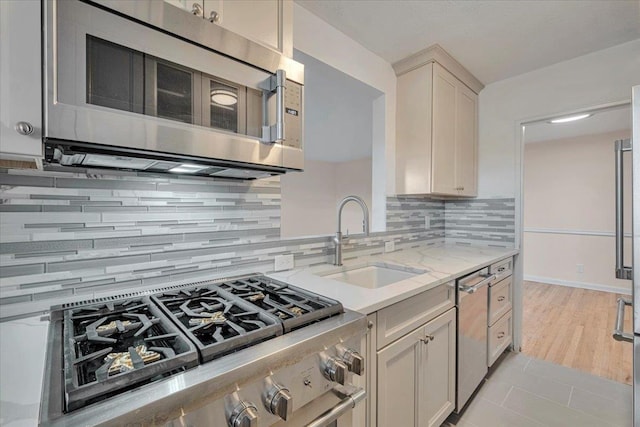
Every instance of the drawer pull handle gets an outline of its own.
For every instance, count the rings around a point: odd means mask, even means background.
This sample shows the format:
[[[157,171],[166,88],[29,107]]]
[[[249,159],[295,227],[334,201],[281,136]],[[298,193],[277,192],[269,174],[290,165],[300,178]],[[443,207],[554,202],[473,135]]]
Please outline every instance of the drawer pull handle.
[[[505,296],[500,296],[496,299],[500,302],[505,300]]]
[[[505,333],[504,332],[500,332],[497,334],[497,338],[500,339],[502,339],[505,335]]]
[[[498,272],[502,272],[505,271],[506,268],[504,267],[499,267],[498,270]]]

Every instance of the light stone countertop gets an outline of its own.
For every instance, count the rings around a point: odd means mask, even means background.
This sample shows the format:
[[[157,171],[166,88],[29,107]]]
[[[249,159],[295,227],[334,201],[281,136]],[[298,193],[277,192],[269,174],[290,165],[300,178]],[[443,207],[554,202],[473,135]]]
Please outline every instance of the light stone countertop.
[[[32,427],[38,425],[47,343],[49,321],[41,320],[39,315],[27,318],[0,323],[0,425],[8,427]]]
[[[498,261],[518,253],[517,249],[457,246],[451,245],[438,245],[404,250],[346,261],[342,267],[326,264],[270,274],[272,278],[297,286],[340,301],[344,307],[366,315],[472,272]],[[395,265],[408,269],[428,270],[425,274],[420,274],[404,280],[374,289],[365,288],[321,276],[347,270],[366,266],[374,263]]]

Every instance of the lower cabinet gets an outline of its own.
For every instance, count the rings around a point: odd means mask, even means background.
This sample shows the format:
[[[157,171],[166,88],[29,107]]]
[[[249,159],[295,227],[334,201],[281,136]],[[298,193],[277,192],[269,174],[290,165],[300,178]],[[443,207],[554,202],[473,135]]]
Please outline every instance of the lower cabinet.
[[[377,354],[377,426],[440,426],[455,407],[456,331],[456,321],[455,308],[451,308],[443,314],[419,327],[381,350]]]

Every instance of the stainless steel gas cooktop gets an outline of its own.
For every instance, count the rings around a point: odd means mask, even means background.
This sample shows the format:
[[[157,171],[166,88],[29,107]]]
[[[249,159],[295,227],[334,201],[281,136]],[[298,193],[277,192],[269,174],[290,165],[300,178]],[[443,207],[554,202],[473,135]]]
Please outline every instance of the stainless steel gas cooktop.
[[[292,402],[286,414],[280,407],[264,404],[265,411],[258,411],[256,403],[242,401],[237,389],[256,387],[248,384],[267,382],[280,398],[294,399],[290,391],[298,386],[281,384],[294,366],[317,365],[324,378],[323,387],[311,393],[306,389],[299,398],[301,403],[331,390],[336,383],[346,384],[349,368],[360,376],[363,360],[357,349],[343,347],[351,336],[366,331],[363,316],[345,311],[339,302],[261,275],[250,275],[230,279],[163,288],[149,295],[132,294],[52,307],[48,348],[48,372],[44,385],[41,425],[99,424],[100,418],[107,424],[126,422],[163,424],[174,418],[192,419],[203,416],[201,412],[187,409],[184,393],[198,393],[199,407],[207,408],[207,418],[214,410],[221,426],[225,418],[229,426],[243,425],[238,420],[257,418],[264,412],[262,426],[291,416]],[[186,378],[192,378],[191,373],[221,363],[233,373],[234,361],[243,360],[242,375],[234,375],[234,381],[224,380],[225,375],[200,372],[196,385],[187,386]],[[309,332],[314,340],[332,334],[333,346],[318,347],[309,342]],[[267,356],[278,363],[265,373],[256,360]],[[155,406],[161,400],[166,414],[158,420],[158,410]],[[269,347],[265,355],[265,343],[279,342],[281,348]],[[146,403],[134,404],[130,400],[144,395]],[[279,375],[274,374],[276,366],[281,366]],[[229,387],[236,392],[223,393]],[[251,364],[252,354],[257,362]],[[167,390],[167,383],[175,383]],[[203,394],[202,387],[210,391]]]

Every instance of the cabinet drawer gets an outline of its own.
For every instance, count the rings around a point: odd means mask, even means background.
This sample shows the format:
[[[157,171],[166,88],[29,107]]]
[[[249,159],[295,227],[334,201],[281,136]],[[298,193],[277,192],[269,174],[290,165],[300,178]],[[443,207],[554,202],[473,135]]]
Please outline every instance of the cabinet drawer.
[[[489,287],[489,309],[488,326],[491,326],[507,312],[511,310],[512,306],[511,290],[512,286],[512,277],[510,276]]]
[[[381,349],[397,339],[446,311],[455,305],[455,282],[451,281],[419,294],[380,310],[377,314],[377,348]]]
[[[512,311],[510,310],[492,326],[488,328],[488,365],[490,368],[493,364],[502,353],[512,342]]]
[[[496,274],[496,282],[501,280],[504,278],[512,275],[513,265],[513,256],[504,260],[496,262],[490,266],[489,271],[490,274]]]

